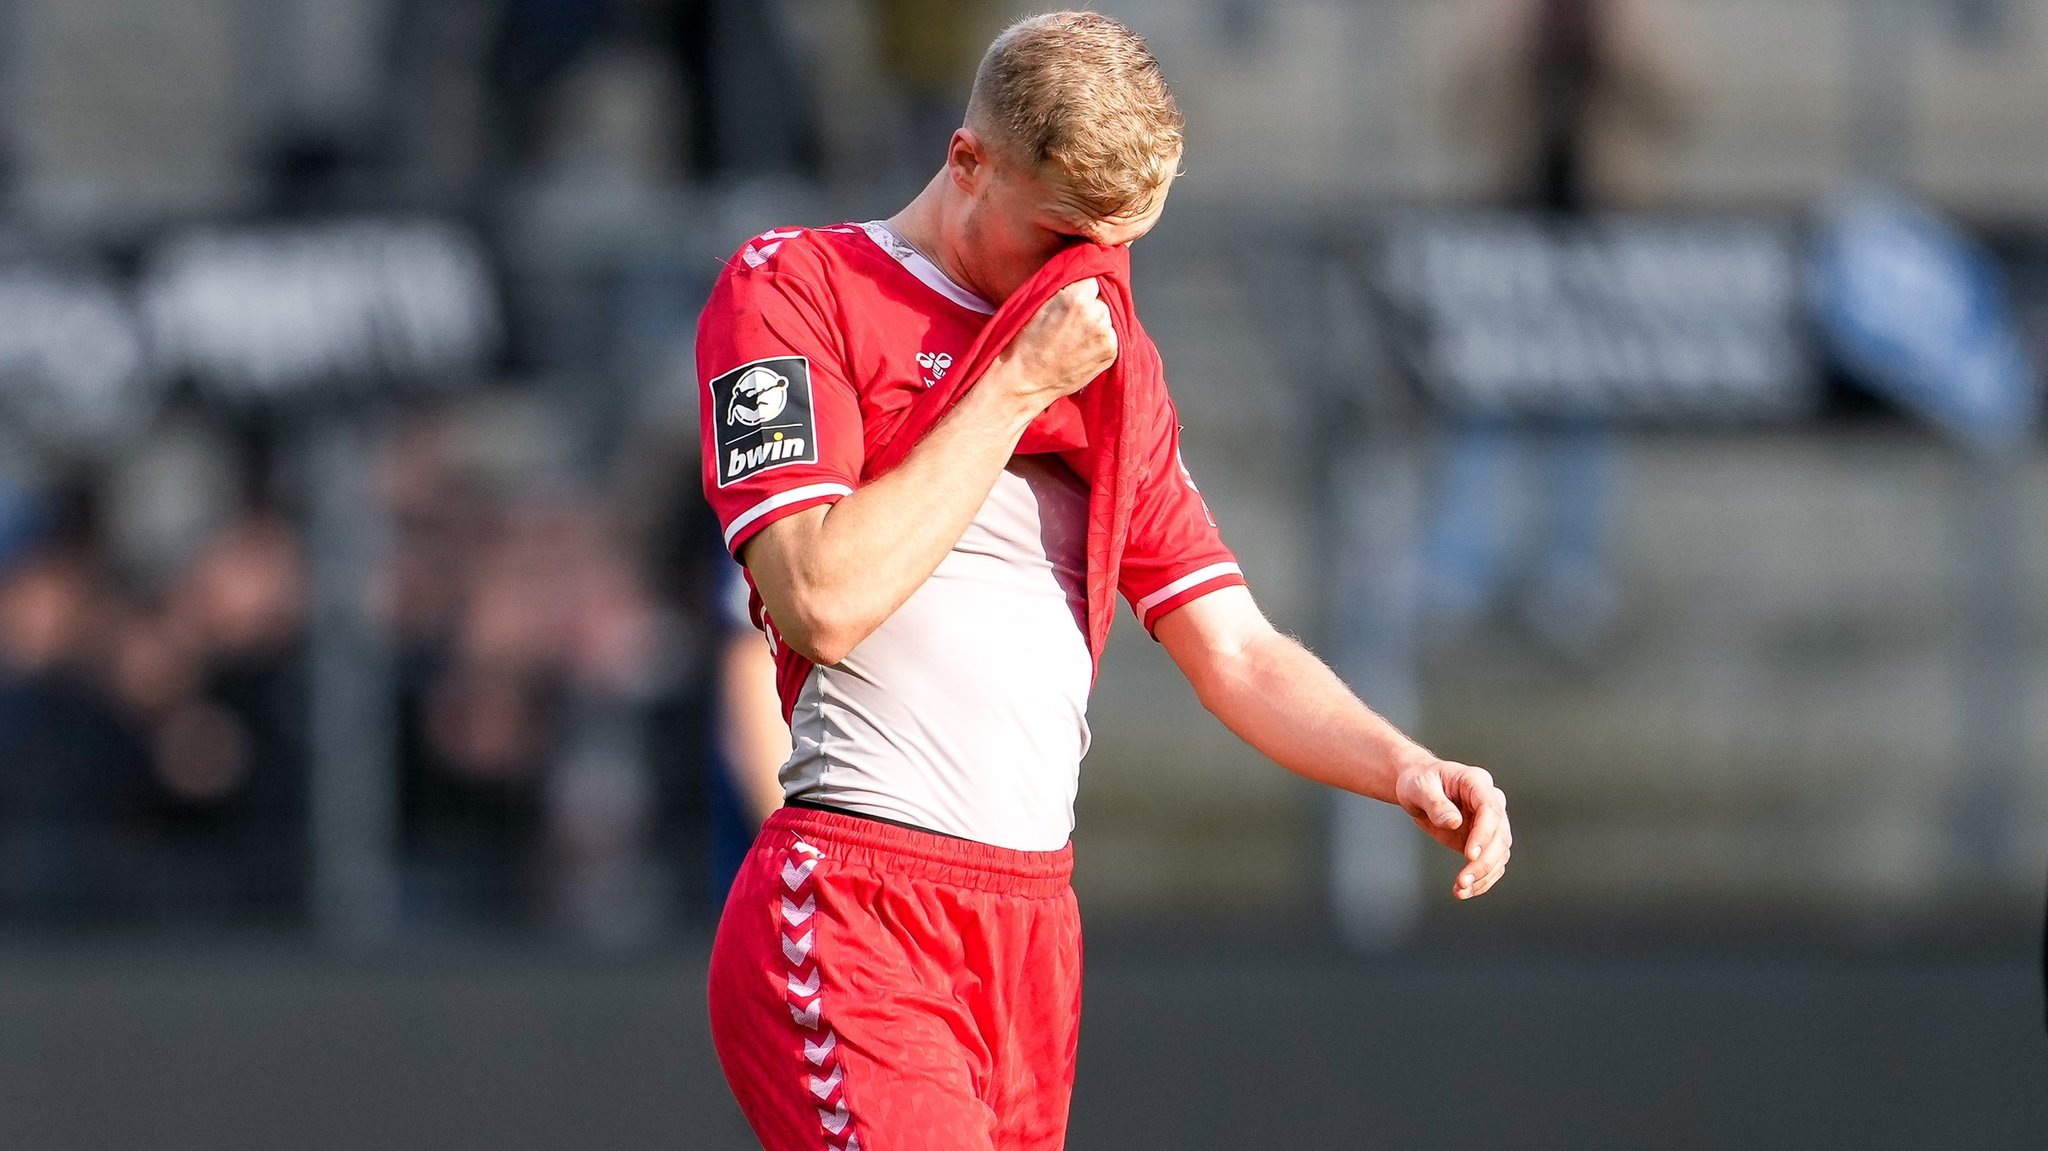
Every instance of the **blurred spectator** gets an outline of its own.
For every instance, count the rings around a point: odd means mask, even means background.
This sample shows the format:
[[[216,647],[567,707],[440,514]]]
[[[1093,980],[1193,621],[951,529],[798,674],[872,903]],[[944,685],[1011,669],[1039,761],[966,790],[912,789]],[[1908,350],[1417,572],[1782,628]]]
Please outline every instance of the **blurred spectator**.
[[[684,915],[700,916],[719,901],[722,874],[779,795],[773,774],[788,751],[760,635],[718,595],[735,574],[697,493],[692,455],[654,449],[657,478],[628,476],[617,492],[587,481],[555,443],[559,412],[508,398],[413,415],[397,423],[380,463],[377,488],[396,529],[375,600],[399,652],[401,872],[410,926],[429,931],[551,924],[576,939],[614,946],[640,943]],[[261,499],[215,514],[189,485],[214,472],[161,463],[189,459],[183,449],[146,451],[105,490],[130,499],[158,485],[151,514],[130,509],[117,532],[83,494],[54,502],[0,487],[0,916],[76,919],[140,913],[188,923],[281,920],[303,915],[308,871],[305,652],[309,586],[299,529]],[[165,443],[202,443],[261,466],[263,453],[183,429]],[[721,740],[719,708],[737,727]]]
[[[1491,197],[1507,205],[1559,213],[1655,206],[1666,198],[1670,146],[1686,122],[1689,102],[1677,62],[1673,31],[1656,22],[1655,10],[1641,0],[1494,0],[1472,34],[1467,66],[1455,77],[1451,96],[1454,119],[1485,156]]]
[[[390,152],[397,40],[394,22],[406,0],[271,0],[248,11],[261,50],[253,54],[255,98],[249,102],[259,157],[268,174],[275,206],[288,209],[336,209],[375,194],[369,169]]]
[[[176,918],[290,918],[300,910],[305,872],[303,791],[297,668],[303,624],[303,573],[293,532],[271,511],[246,510],[211,532],[156,586],[111,578],[112,550],[85,485],[73,485],[46,515],[29,499],[9,506],[0,589],[0,909],[18,915],[78,919],[125,912]]]
[[[923,181],[943,158],[944,143],[961,124],[961,111],[977,65],[988,42],[990,7],[984,0],[872,0],[884,78],[894,89],[901,105],[901,119],[889,163],[905,181]]]
[[[1599,211],[1654,203],[1658,162],[1681,125],[1684,100],[1667,54],[1668,42],[1634,0],[1504,0],[1492,7],[1452,99],[1460,125],[1481,144],[1489,164],[1491,194],[1505,207],[1539,214],[1566,228]],[[1429,629],[1438,639],[1459,634],[1494,607],[1517,580],[1519,614],[1532,631],[1562,655],[1589,656],[1611,628],[1619,598],[1611,557],[1612,508],[1621,462],[1612,434],[1596,422],[1563,418],[1543,426],[1513,426],[1496,420],[1466,420],[1449,429],[1438,460],[1434,508],[1425,543]],[[1526,489],[1532,497],[1524,517],[1532,523],[1527,558],[1510,555],[1511,496]],[[1536,472],[1535,484],[1525,486],[1514,474],[1520,464]]]
[[[381,487],[398,527],[381,609],[400,647],[405,738],[402,756],[405,867],[411,912],[426,924],[550,922],[575,938],[612,946],[639,942],[671,919],[670,907],[701,915],[712,814],[711,643],[714,534],[698,509],[693,463],[664,457],[603,499],[546,445],[560,421],[548,408],[510,419],[487,404],[420,417],[398,430],[383,461]],[[621,515],[672,504],[693,509],[636,523]]]
[[[579,70],[602,66],[638,49],[651,49],[684,103],[673,154],[687,158],[690,173],[700,179],[815,174],[818,154],[810,87],[791,55],[781,5],[770,0],[507,0],[492,57],[491,101],[501,111],[505,141],[515,163],[529,163],[546,149],[549,135],[564,128],[556,118]]]
[[[45,530],[12,531],[0,584],[0,914],[39,921],[96,919],[127,908],[129,887],[138,872],[141,824],[146,802],[146,752],[137,733],[93,680],[99,623],[107,618],[105,593],[87,556],[82,518],[69,517]]]
[[[682,904],[693,917],[714,916],[765,815],[782,804],[778,770],[789,754],[789,736],[774,689],[774,673],[764,637],[747,616],[747,589],[740,568],[723,548],[717,526],[699,488],[697,444],[693,422],[661,438],[644,470],[645,503],[660,510],[647,529],[652,580],[675,613],[678,645],[699,649],[694,667],[672,677],[673,687],[652,715],[667,854],[680,863]]]
[[[159,812],[159,897],[168,910],[187,916],[290,918],[300,913],[306,873],[303,701],[299,674],[305,618],[306,577],[296,536],[276,512],[252,508],[239,513],[207,540],[159,610],[136,610],[116,645],[115,691],[147,733]]]
[[[399,652],[401,708],[401,833],[408,915],[418,919],[502,920],[523,915],[531,903],[533,847],[540,825],[539,777],[557,699],[547,659],[549,614],[534,590],[532,544],[507,535],[508,509],[461,463],[456,426],[447,418],[429,417],[400,430],[387,452],[381,482],[398,531],[383,606]]]

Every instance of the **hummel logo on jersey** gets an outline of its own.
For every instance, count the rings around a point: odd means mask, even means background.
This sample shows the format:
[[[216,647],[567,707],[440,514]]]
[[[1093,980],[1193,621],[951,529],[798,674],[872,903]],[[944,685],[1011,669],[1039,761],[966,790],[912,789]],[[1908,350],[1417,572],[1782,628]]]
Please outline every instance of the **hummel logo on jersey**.
[[[953,362],[953,357],[947,353],[920,352],[916,358],[918,363],[929,375],[922,381],[926,387],[930,388],[943,378]]]
[[[719,416],[717,422],[718,484],[721,488],[746,477],[787,464],[816,462],[818,458],[808,361],[803,357],[778,357],[744,364],[709,382],[709,401]]]

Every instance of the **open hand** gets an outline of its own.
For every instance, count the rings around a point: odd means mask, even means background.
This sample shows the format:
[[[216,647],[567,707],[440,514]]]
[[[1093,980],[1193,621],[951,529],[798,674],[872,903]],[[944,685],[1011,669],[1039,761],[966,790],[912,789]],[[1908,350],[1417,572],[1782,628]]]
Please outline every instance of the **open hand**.
[[[1465,858],[1466,864],[1461,869],[1452,894],[1462,901],[1487,892],[1501,877],[1508,862],[1512,840],[1505,797],[1488,772],[1480,768],[1444,760],[1429,760],[1406,767],[1396,781],[1396,800],[1424,831]]]

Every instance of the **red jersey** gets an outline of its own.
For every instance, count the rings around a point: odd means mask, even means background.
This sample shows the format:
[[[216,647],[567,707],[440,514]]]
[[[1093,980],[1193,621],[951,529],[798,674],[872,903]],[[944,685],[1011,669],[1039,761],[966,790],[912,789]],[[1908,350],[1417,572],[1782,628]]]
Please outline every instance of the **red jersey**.
[[[719,278],[699,324],[697,370],[706,387],[701,418],[705,490],[735,557],[754,534],[784,515],[839,500],[859,486],[870,431],[899,422],[907,406],[965,353],[993,309],[963,291],[880,223],[769,231],[742,247]],[[1179,429],[1170,407],[1145,437],[1130,531],[1117,584],[1149,632],[1165,613],[1206,593],[1245,582],[1179,454]]]

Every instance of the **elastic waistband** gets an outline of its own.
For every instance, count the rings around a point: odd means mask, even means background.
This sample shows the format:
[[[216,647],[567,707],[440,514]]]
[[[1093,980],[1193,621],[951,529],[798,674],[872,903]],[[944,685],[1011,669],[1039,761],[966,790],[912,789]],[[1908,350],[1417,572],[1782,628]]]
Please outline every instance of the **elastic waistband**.
[[[1053,851],[1022,851],[938,834],[843,813],[785,806],[770,814],[761,832],[765,841],[799,839],[824,852],[828,859],[864,866],[880,872],[908,875],[966,888],[1029,898],[1049,898],[1068,890],[1072,872],[1072,844]],[[794,844],[773,842],[775,849],[785,850]]]

